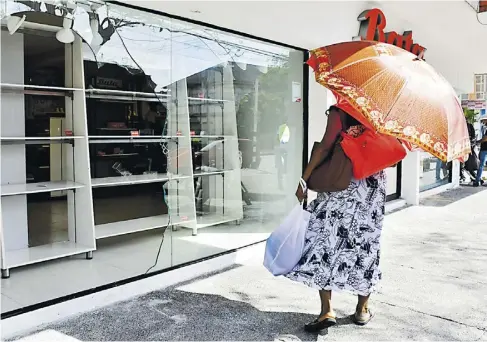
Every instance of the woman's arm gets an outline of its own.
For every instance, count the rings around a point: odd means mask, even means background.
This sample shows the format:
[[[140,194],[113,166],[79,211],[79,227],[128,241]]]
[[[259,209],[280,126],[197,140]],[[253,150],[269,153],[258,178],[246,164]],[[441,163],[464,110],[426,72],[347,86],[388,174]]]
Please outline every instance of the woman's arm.
[[[325,133],[320,143],[317,147],[312,155],[310,160],[303,174],[303,179],[306,183],[308,181],[314,169],[321,164],[331,151],[336,141],[336,140],[342,129],[342,125],[340,115],[337,111],[332,110],[329,115]]]

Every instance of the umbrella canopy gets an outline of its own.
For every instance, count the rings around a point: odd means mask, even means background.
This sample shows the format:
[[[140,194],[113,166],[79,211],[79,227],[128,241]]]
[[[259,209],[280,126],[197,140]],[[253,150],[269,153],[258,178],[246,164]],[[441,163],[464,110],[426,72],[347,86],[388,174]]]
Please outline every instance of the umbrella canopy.
[[[412,144],[446,162],[456,159],[460,159],[471,152],[468,130],[460,103],[451,85],[429,65],[423,60],[401,48],[387,44],[369,41],[352,41],[319,48],[312,51],[308,63],[315,71],[316,81],[332,91],[339,97],[347,101],[354,109],[358,120],[382,133],[394,136],[407,143]]]

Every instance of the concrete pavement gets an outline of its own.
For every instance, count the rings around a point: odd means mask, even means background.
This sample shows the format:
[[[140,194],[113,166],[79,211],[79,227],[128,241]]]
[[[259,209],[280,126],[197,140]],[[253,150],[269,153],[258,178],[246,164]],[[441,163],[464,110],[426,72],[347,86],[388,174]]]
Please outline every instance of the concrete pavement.
[[[383,276],[381,291],[372,297],[371,307],[377,315],[367,327],[354,326],[347,316],[353,312],[356,298],[346,293],[336,293],[333,298],[340,324],[318,335],[303,333],[302,325],[313,319],[320,309],[317,292],[285,279],[272,277],[261,265],[263,253],[258,253],[253,259],[224,271],[159,291],[39,328],[36,332],[50,330],[84,341],[94,340],[105,341],[127,340],[252,341],[272,340],[293,341],[316,341],[320,340],[341,341],[421,340],[462,341],[487,341],[487,207],[487,191],[482,188],[464,187],[423,200],[420,206],[403,209],[387,216],[383,232],[381,265]]]

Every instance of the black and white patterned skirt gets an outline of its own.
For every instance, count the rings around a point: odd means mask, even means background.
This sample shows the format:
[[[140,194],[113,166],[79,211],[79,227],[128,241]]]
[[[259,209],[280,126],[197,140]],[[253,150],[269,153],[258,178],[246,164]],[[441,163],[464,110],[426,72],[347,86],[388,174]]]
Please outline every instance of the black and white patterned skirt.
[[[364,180],[353,180],[347,189],[339,192],[318,194],[317,199],[310,203],[308,209],[311,213],[311,217],[306,235],[304,252],[299,264],[286,277],[320,290],[342,290],[364,296],[371,294],[375,289],[381,278],[381,273],[379,268],[380,252],[380,240],[385,210],[386,190],[386,173],[382,171]]]

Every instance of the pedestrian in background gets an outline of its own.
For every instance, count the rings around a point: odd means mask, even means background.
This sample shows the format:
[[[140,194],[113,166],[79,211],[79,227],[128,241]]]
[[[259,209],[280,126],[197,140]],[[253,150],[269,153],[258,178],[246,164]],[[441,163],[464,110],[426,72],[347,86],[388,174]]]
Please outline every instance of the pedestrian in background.
[[[482,177],[483,169],[487,160],[487,119],[483,119],[482,122],[483,125],[481,129],[482,133],[482,139],[478,142],[480,143],[479,162],[479,166],[477,172],[476,179],[473,185],[474,187],[478,187],[479,185],[484,183],[483,182]]]
[[[468,175],[470,179],[469,184],[470,181],[475,182],[477,177],[477,171],[479,167],[480,161],[479,163],[479,158],[477,154],[475,149],[477,145],[477,137],[475,129],[472,123],[468,122],[466,117],[467,129],[468,129],[471,146],[471,152],[466,162],[464,163],[460,163],[460,176],[462,181],[465,181],[465,176],[463,171],[465,170]]]

